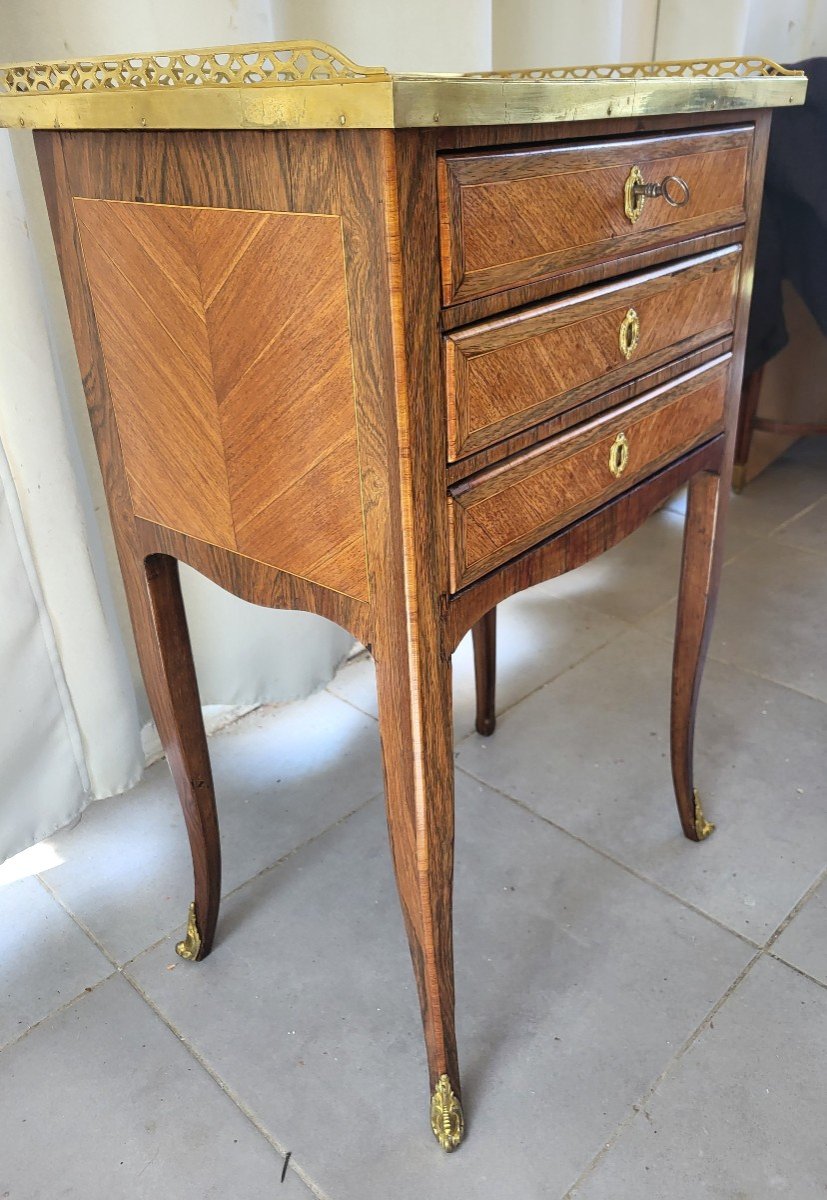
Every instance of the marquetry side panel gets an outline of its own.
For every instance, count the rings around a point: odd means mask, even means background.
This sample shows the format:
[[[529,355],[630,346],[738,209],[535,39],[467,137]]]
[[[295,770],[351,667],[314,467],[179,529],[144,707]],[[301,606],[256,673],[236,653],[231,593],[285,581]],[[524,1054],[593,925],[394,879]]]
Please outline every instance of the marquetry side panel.
[[[135,515],[362,600],[368,596],[342,225],[339,216],[80,199],[74,201]]]
[[[198,278],[191,250],[187,209],[156,205],[151,212],[140,205],[76,199],[75,206],[112,401],[116,411],[133,509],[139,515],[222,545],[234,546],[234,533],[212,376],[211,359]]]
[[[609,499],[709,437],[722,431],[730,356],[592,421],[592,422],[451,489],[448,508],[452,526],[452,589],[457,590]],[[620,476],[614,476],[610,467],[612,445],[621,433],[628,444],[628,460]]]

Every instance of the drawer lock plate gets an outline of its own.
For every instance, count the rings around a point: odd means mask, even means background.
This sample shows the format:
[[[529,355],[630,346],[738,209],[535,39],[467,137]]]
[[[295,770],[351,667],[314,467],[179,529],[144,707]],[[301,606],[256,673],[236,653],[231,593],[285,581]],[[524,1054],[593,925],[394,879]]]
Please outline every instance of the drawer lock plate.
[[[616,437],[611,447],[609,454],[609,469],[611,473],[615,478],[619,478],[625,470],[628,462],[629,454],[629,445],[625,434],[621,432]]]

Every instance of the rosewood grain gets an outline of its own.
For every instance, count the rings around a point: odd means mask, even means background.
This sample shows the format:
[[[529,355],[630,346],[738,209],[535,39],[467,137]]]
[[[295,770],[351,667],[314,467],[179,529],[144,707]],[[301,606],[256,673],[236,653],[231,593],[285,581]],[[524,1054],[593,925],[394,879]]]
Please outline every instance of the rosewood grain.
[[[345,271],[340,217],[77,198],[75,207],[135,515],[363,600],[368,598]],[[298,301],[284,278],[308,279]],[[259,320],[248,318],[259,307]]]
[[[531,427],[446,466],[446,480],[449,485],[459,482],[489,467],[551,438],[614,408],[628,400],[656,388],[730,352],[733,338],[729,336],[676,359],[671,359],[661,367],[646,372],[594,398],[546,419]]]
[[[670,266],[450,334],[446,339],[449,456],[453,461],[579,403],[731,332],[739,271],[739,246]],[[634,347],[625,355],[619,335],[631,308],[639,330]]]
[[[577,568],[610,549],[634,531],[679,488],[700,471],[715,472],[720,469],[725,448],[724,436],[720,435],[604,504],[592,512],[513,559],[503,567],[476,581],[451,597],[447,607],[444,631],[444,653],[453,653],[466,633],[475,627],[484,615],[509,596]]]
[[[509,151],[443,156],[439,163],[444,303],[450,304],[611,258],[621,264],[624,254],[661,245],[680,238],[737,225],[743,221],[747,167],[752,129],[742,125],[723,131],[708,131],[669,136],[656,136]],[[686,179],[690,197],[685,207],[672,207],[662,199],[648,199],[638,220],[633,226],[624,213],[624,185],[632,167],[638,165],[646,182],[658,182],[669,174]]]
[[[448,502],[452,533],[452,590],[457,590],[583,514],[584,510],[615,494],[722,429],[729,362],[728,356],[620,407],[598,419],[451,488]],[[618,436],[627,439],[628,463],[619,476],[613,475],[610,464],[613,444]]]

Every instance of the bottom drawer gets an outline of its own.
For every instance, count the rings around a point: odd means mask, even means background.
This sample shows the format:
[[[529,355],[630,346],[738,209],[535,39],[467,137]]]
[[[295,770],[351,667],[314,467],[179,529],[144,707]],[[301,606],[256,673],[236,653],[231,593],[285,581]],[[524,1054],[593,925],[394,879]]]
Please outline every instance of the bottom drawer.
[[[451,589],[455,591],[496,568],[722,430],[731,355],[726,355],[535,448],[450,488],[448,501],[451,536]]]

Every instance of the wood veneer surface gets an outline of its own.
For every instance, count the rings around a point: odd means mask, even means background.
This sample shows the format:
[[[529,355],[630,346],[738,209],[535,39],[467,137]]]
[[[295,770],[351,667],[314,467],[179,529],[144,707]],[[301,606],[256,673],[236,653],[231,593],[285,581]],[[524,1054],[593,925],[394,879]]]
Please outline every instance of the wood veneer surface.
[[[736,225],[744,220],[745,191],[751,129],[741,125],[727,131],[705,131],[667,136],[658,136],[475,154],[444,155],[440,160],[443,295],[446,305],[508,288],[608,258],[614,259],[684,237]],[[624,184],[633,165],[639,166],[646,182],[658,182],[668,175],[684,177],[689,187],[688,204],[674,208],[661,199],[647,199],[637,223],[631,224],[624,212]]]
[[[449,457],[454,460],[567,409],[607,389],[732,331],[739,267],[739,248],[731,248],[649,273],[451,334],[446,339]],[[639,342],[628,360],[621,351],[619,330],[631,307],[639,320]]]
[[[75,205],[135,515],[361,599],[368,597],[345,271],[340,217],[333,215],[279,213],[76,198]]]

